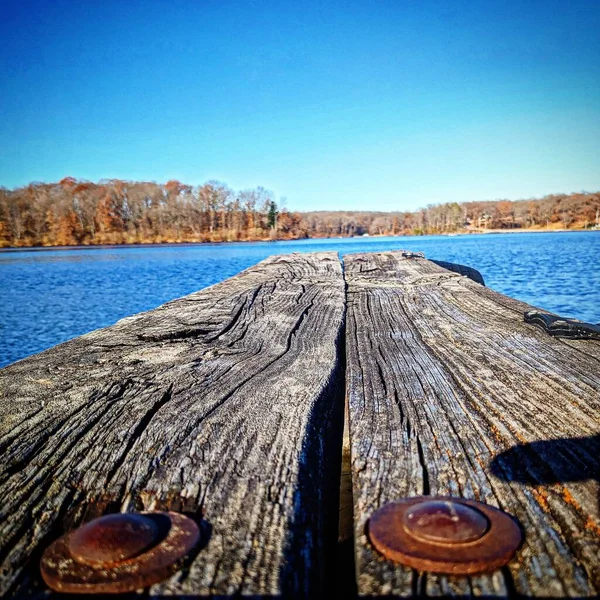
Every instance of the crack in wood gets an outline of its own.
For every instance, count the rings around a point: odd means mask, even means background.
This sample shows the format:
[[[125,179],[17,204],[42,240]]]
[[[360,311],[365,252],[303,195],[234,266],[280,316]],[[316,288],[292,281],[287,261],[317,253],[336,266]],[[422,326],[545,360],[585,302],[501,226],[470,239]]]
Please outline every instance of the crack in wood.
[[[338,506],[339,458],[333,461],[342,427],[340,392],[344,389],[340,347],[345,307],[344,284],[339,259],[333,254],[295,255],[284,260],[270,259],[223,283],[77,339],[0,370],[0,442],[10,462],[0,463],[0,492],[5,497],[0,524],[0,594],[10,597],[33,594],[41,586],[34,564],[44,546],[68,526],[107,510],[175,509],[202,515],[209,534],[206,546],[173,578],[153,587],[149,595],[292,595],[303,598],[318,595],[325,585],[323,566],[334,555]]]
[[[594,342],[574,346],[544,337],[521,322],[526,306],[422,259],[406,261],[398,252],[344,256],[348,309],[348,371],[355,524],[355,538],[359,594],[367,596],[385,594],[441,596],[460,595],[588,596],[600,590],[600,536],[595,537],[588,521],[599,515],[592,447],[600,428],[600,422],[595,416],[600,406],[600,374],[595,357],[600,355]],[[435,575],[420,576],[403,567],[383,560],[373,551],[363,530],[370,514],[386,501],[421,493],[459,495],[502,507],[519,518],[528,536],[517,560],[497,573],[458,578]],[[530,443],[519,468],[501,461],[502,469],[493,471],[493,456]],[[564,471],[564,465],[587,465],[591,478],[580,482]],[[581,452],[558,446],[575,432],[580,432]],[[538,440],[556,449],[553,453],[537,451]],[[560,489],[548,479],[553,472],[561,482]],[[406,431],[407,436],[389,435],[393,430]],[[545,464],[546,480],[538,471]],[[517,473],[526,473],[517,484]]]

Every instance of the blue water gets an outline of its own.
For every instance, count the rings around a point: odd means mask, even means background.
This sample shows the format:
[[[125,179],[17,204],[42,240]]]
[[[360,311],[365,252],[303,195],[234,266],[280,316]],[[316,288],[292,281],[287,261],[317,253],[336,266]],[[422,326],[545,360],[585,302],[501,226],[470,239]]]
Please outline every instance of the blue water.
[[[92,330],[109,325],[128,315],[147,310],[225,279],[271,255],[290,252],[337,251],[343,254],[354,252],[405,249],[424,252],[427,258],[461,263],[479,269],[490,288],[559,314],[596,323],[600,321],[600,232],[566,232],[558,233],[410,237],[309,240],[287,242],[61,249],[0,252],[0,367]]]

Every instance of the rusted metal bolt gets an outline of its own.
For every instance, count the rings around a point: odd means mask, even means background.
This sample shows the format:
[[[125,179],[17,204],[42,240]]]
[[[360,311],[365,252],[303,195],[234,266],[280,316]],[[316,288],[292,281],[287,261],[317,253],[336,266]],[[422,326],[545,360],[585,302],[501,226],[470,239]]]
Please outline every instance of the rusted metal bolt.
[[[70,553],[74,560],[84,564],[107,567],[119,562],[136,557],[154,545],[158,539],[159,533],[159,527],[150,518],[137,514],[111,514],[106,515],[86,524],[74,532],[69,538],[68,547]]]
[[[447,500],[443,501],[425,501],[414,505],[404,512],[403,519],[403,525],[406,531],[416,539],[430,542],[451,544],[472,542],[481,538],[489,528],[489,520],[479,511],[457,502]]]
[[[373,546],[385,557],[418,570],[452,574],[471,574],[494,570],[508,563],[514,555],[522,540],[521,528],[512,517],[501,511],[485,504],[460,498],[440,497],[413,497],[388,503],[373,514],[368,525],[368,535]]]
[[[193,520],[179,513],[167,512],[137,514],[117,514],[103,516],[60,538],[47,548],[42,557],[40,565],[42,577],[49,587],[56,591],[71,593],[117,593],[131,591],[157,583],[172,574],[178,561],[191,551],[201,538],[199,528]]]

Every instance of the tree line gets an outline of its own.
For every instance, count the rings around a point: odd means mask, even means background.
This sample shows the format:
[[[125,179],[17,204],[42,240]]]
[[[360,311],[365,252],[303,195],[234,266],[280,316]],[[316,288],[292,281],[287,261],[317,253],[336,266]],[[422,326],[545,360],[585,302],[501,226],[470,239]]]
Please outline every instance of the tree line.
[[[286,207],[285,197],[278,201],[272,192],[262,187],[235,191],[222,182],[212,181],[195,187],[174,180],[164,183],[105,180],[96,183],[68,177],[57,183],[37,183],[11,190],[0,188],[0,247],[9,247],[184,242],[248,241],[254,240],[373,235],[411,235],[522,228],[584,228],[599,224],[600,192],[550,195],[539,199],[433,204],[414,212],[331,211],[291,212]]]

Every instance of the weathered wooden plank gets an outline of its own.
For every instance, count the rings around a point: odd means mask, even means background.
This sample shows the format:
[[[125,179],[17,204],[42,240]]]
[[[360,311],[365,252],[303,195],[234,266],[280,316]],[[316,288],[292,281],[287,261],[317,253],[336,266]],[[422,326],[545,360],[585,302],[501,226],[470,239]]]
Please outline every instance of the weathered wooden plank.
[[[486,285],[480,272],[473,268],[465,265],[445,261],[435,260],[431,260],[429,261],[445,269],[459,274],[469,278],[478,283],[482,285]]]
[[[355,543],[359,593],[365,595],[461,595],[592,596],[600,592],[600,529],[598,456],[600,452],[600,365],[597,342],[562,342],[523,322],[523,313],[532,307],[504,296],[421,258],[404,258],[401,253],[345,255],[347,290],[347,394],[349,406],[355,525]],[[417,573],[383,559],[370,546],[364,528],[375,509],[394,499],[422,494],[458,496],[485,502],[517,517],[525,530],[525,544],[508,567],[491,574],[468,577],[454,577]]]
[[[274,257],[225,282],[92,333],[0,370],[0,569],[0,595],[22,597],[42,590],[36,565],[41,551],[64,531],[105,512],[164,509],[190,512],[203,519],[204,545],[169,581],[152,587],[152,595],[285,595],[312,596],[321,591],[328,554],[334,559],[336,535],[343,414],[343,366],[340,362],[345,301],[341,264],[335,252]]]

